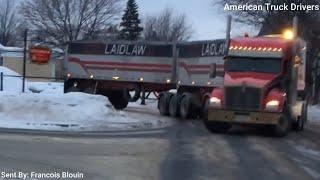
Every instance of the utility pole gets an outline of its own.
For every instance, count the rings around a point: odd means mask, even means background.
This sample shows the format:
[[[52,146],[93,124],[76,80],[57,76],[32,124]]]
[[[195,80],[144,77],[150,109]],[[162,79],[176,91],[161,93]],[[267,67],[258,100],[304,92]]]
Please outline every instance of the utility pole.
[[[26,73],[26,69],[27,53],[27,39],[28,31],[29,30],[25,29],[24,34],[24,47],[23,62],[23,76],[22,89],[22,93],[26,92],[25,91],[25,83]]]

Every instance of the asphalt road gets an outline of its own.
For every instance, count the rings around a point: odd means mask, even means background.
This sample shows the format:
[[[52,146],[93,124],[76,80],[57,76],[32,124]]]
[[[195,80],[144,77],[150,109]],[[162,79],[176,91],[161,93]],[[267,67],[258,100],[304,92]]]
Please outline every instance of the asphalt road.
[[[23,172],[29,174],[29,180],[31,172],[42,173],[60,173],[64,172],[77,173],[83,173],[84,179],[114,180],[157,179],[173,180],[232,179],[254,179],[279,179],[283,180],[302,179],[320,179],[320,124],[309,124],[305,132],[301,133],[291,132],[287,138],[276,138],[252,128],[235,127],[230,133],[221,135],[208,133],[200,121],[183,121],[171,120],[175,123],[165,128],[143,131],[106,132],[102,134],[69,135],[65,134],[47,134],[19,132],[0,132],[0,175],[5,172]]]

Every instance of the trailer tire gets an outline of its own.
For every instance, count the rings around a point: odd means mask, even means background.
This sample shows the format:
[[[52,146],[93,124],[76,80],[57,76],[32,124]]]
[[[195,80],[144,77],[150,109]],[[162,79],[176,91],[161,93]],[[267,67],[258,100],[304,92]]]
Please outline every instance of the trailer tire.
[[[273,134],[277,137],[283,137],[287,135],[291,128],[292,123],[289,111],[288,112],[288,108],[285,108],[283,112],[283,114],[278,124],[277,125],[273,125]]]
[[[78,87],[72,86],[68,88],[65,93],[74,92],[81,92],[81,91]]]
[[[169,101],[169,113],[171,117],[178,117],[179,115],[179,105],[178,103],[179,99],[177,94],[173,94],[175,95],[172,95]]]
[[[198,111],[193,107],[193,99],[192,101],[193,95],[190,93],[184,93],[182,96],[182,97],[179,104],[180,104],[179,108],[180,116],[182,119],[190,119],[196,118],[196,112],[194,111]]]
[[[172,95],[166,92],[163,93],[162,94],[161,92],[160,97],[158,101],[158,107],[159,111],[162,116],[168,116],[169,114],[169,105],[170,95]]]
[[[109,100],[114,107],[115,109],[120,110],[125,109],[127,106],[129,102],[130,95],[128,90],[126,89],[122,89],[124,90],[117,90],[106,93],[108,94],[107,96]]]
[[[296,122],[293,123],[293,130],[298,131],[303,131],[304,129],[304,127],[307,121],[308,115],[307,117],[308,108],[307,110],[308,106],[305,104],[307,103],[303,103],[301,115]]]

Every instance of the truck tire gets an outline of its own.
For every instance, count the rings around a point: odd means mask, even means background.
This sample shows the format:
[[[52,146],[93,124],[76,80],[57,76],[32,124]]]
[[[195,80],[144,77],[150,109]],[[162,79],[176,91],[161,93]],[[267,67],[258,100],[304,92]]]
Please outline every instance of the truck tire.
[[[287,135],[291,128],[292,123],[289,111],[288,112],[288,108],[285,108],[283,112],[283,114],[278,124],[277,125],[273,125],[272,127],[273,131],[273,134],[277,137],[283,137]]]
[[[169,101],[169,113],[171,117],[178,117],[179,115],[179,110],[178,106],[179,107],[178,103],[179,99],[177,94],[173,94],[175,95],[172,95]]]
[[[306,103],[303,103],[302,108],[301,116],[299,117],[297,121],[293,123],[293,130],[298,131],[303,131],[304,129],[304,127],[307,121],[308,115],[307,117],[308,111],[307,107],[308,109],[308,107]]]
[[[65,93],[74,92],[81,92],[81,91],[78,87],[72,86],[68,88],[65,92]]]
[[[163,92],[165,93],[162,93],[161,92],[160,97],[158,101],[158,107],[159,111],[162,116],[168,116],[169,114],[169,102],[171,94],[167,92]]]
[[[182,97],[179,104],[180,104],[179,108],[180,116],[182,119],[191,119],[196,118],[197,112],[197,108],[196,110],[193,106],[193,99],[192,101],[193,95],[190,93],[184,93],[182,96]]]
[[[222,122],[211,122],[205,121],[204,124],[205,126],[210,132],[215,133],[223,134],[226,133],[231,129],[232,125],[228,123]]]
[[[106,94],[108,94],[107,96],[109,100],[114,107],[115,109],[120,110],[125,109],[127,106],[129,102],[130,95],[128,90],[126,89],[122,89],[124,90],[117,90],[111,91]]]

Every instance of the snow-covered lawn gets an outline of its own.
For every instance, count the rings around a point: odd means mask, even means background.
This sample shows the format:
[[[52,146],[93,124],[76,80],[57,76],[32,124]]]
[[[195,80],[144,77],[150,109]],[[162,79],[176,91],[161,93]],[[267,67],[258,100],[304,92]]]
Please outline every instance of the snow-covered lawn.
[[[92,95],[81,93],[71,93],[63,94],[63,83],[47,82],[26,82],[26,93],[21,93],[22,82],[21,78],[13,77],[4,77],[4,91],[0,92],[0,128],[28,129],[37,130],[66,131],[102,131],[153,128],[161,127],[167,124],[167,118],[160,118],[157,113],[155,100],[148,100],[148,106],[142,106],[137,103],[133,103],[129,105],[129,109],[135,109],[131,112],[129,111],[118,111],[114,109],[109,101],[106,97],[98,95]],[[0,71],[7,75],[19,76],[20,75],[6,68],[0,66]],[[153,111],[155,114],[143,114],[144,107],[147,111]]]

